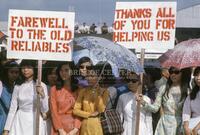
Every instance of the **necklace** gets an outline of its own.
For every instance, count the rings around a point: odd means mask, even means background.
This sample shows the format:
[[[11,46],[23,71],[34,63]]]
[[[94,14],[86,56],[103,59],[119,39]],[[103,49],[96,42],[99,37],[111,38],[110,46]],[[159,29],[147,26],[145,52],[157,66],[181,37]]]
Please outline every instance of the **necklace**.
[[[93,88],[91,90],[91,98],[93,102],[94,102],[97,96],[97,89]]]
[[[92,94],[95,94],[95,89],[92,89]]]

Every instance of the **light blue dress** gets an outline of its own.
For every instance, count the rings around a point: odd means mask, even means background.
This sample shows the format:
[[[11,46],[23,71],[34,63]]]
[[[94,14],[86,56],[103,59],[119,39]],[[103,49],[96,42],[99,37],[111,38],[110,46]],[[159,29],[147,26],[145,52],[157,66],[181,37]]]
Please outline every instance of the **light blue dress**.
[[[166,86],[161,86],[156,98],[155,102],[152,104],[145,103],[144,108],[145,109],[152,112],[157,112],[161,106],[162,106],[164,114],[162,114],[158,123],[155,131],[155,135],[179,135],[181,134],[183,130],[182,123],[182,113],[183,105],[185,100],[180,101],[181,95],[181,91],[179,86],[173,87],[170,88],[169,92],[168,97],[164,94],[166,89],[165,90]]]
[[[9,112],[9,108],[11,100],[12,94],[7,91],[9,91],[7,87],[4,85],[3,84],[3,89],[1,94],[1,98],[0,96],[2,102],[4,103],[4,107],[1,103],[0,101],[0,124],[1,122],[0,127],[0,134],[2,134],[2,130],[3,131],[7,116],[8,112],[5,111],[5,107]]]

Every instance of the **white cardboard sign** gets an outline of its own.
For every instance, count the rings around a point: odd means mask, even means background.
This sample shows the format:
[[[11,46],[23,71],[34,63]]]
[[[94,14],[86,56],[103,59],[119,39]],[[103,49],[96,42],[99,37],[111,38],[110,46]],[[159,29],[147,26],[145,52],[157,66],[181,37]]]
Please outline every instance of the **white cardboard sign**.
[[[136,49],[136,52],[140,52],[142,47],[143,48],[145,49],[145,52],[162,53],[174,47],[175,36],[176,20],[176,2],[117,2],[116,4],[115,17],[114,26],[113,41],[118,43],[128,48],[132,49]]]
[[[74,37],[74,29],[75,13],[71,12],[65,12],[45,11],[23,10],[9,10],[8,33],[8,47],[7,58],[23,59],[46,60],[68,61],[72,61],[72,49],[70,43]]]

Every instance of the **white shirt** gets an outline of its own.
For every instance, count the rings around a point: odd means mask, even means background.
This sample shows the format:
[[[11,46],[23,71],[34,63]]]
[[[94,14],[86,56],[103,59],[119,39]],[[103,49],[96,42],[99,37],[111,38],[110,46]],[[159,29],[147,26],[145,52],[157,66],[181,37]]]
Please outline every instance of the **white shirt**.
[[[89,31],[89,26],[85,25],[86,26],[81,25],[79,28],[79,32],[82,33],[88,33]]]
[[[134,135],[135,131],[136,117],[136,111],[137,106],[135,94],[131,92],[130,92],[120,95],[117,106],[116,110],[119,112],[122,119],[122,121],[124,121],[123,125],[124,131],[122,135]],[[139,134],[142,135],[153,135],[152,123],[152,119],[151,114],[150,112],[146,112],[145,110],[141,109],[140,118],[140,127]],[[148,97],[144,98],[147,99]],[[150,98],[149,101],[150,103]]]

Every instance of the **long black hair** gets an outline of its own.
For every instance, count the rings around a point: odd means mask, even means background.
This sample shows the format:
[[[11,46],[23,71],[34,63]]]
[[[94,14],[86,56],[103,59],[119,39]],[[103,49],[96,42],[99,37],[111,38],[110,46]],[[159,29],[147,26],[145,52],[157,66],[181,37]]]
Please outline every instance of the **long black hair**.
[[[22,62],[20,64],[20,76],[18,80],[16,82],[17,85],[20,85],[25,82],[26,79],[22,73],[22,67],[27,66],[29,66],[33,68],[33,79],[35,83],[37,79],[37,65],[35,60],[22,60]]]
[[[196,98],[197,93],[198,93],[200,88],[196,83],[196,81],[194,81],[195,86],[192,88],[192,92],[190,94],[190,99],[193,100]],[[197,67],[194,71],[193,75],[196,76],[198,76],[200,73],[200,67]]]
[[[80,58],[78,62],[76,67],[77,67],[79,70],[81,66],[81,64],[88,62],[92,64],[90,65],[93,65],[91,59],[88,57],[84,57]],[[78,77],[80,77],[84,79],[85,77],[86,76],[82,76],[80,72],[80,69],[79,71],[79,72],[77,76]]]
[[[79,59],[77,66],[79,67],[82,63],[89,62],[93,63],[92,62],[91,59],[88,57],[81,57],[83,58]]]
[[[0,50],[0,80],[2,80],[3,72],[3,66],[6,61],[7,61],[7,56],[6,58],[7,52],[6,50],[2,50],[1,52]]]
[[[191,77],[191,69],[189,68],[183,68],[185,69],[181,69],[180,72],[182,73],[181,78],[181,85],[180,83],[181,90],[181,97],[180,101],[184,100],[187,96],[189,86],[189,82]],[[168,99],[169,97],[168,98],[169,90],[170,89],[172,85],[172,81],[170,77],[169,78],[167,82],[167,85],[166,90],[164,94],[165,95],[166,95]],[[178,69],[174,67],[170,67],[169,72],[170,70],[173,71],[178,70]]]
[[[19,64],[17,62],[13,61],[10,61],[8,62],[3,66],[2,79],[3,84],[11,90],[13,86],[10,86],[9,82],[8,73],[10,69],[14,68],[18,68],[19,70]]]
[[[57,77],[56,88],[57,90],[61,90],[61,89],[64,85],[64,81],[62,79],[60,75],[60,71],[63,65],[69,65],[71,71],[70,72],[70,81],[69,79],[70,83],[71,91],[73,91],[73,92],[77,90],[78,88],[78,80],[76,78],[75,74],[77,70],[75,67],[74,63],[72,62],[64,62],[60,63],[56,70]]]

